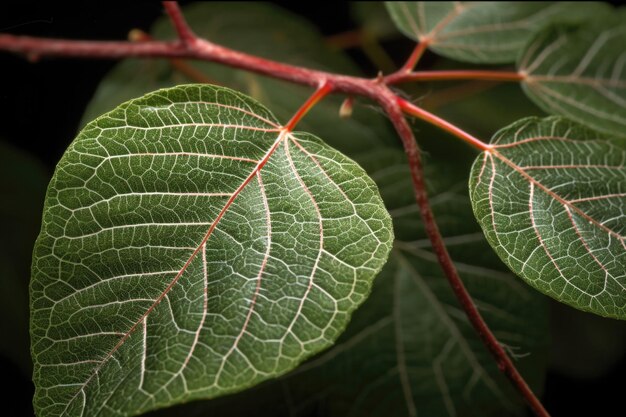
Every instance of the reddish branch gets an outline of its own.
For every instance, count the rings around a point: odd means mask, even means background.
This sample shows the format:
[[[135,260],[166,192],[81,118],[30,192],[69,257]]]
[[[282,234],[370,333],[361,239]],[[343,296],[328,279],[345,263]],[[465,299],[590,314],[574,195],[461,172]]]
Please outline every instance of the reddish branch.
[[[506,375],[524,398],[536,416],[550,417],[548,413],[539,400],[534,394],[482,317],[465,286],[450,256],[430,206],[425,184],[420,154],[413,133],[402,112],[406,105],[418,108],[396,97],[390,97],[390,101],[395,98],[395,102],[380,102],[389,116],[401,139],[409,162],[414,191],[420,214],[425,226],[425,230],[442,269],[457,299],[460,303],[470,322],[496,361],[500,370]],[[432,121],[423,116],[423,120]],[[437,118],[424,111],[428,115]],[[440,127],[439,123],[433,123]]]
[[[423,174],[419,149],[409,125],[403,114],[407,113],[439,127],[483,151],[489,151],[490,146],[448,122],[400,98],[388,88],[388,84],[410,81],[463,79],[474,79],[508,81],[519,81],[523,77],[516,73],[488,71],[466,71],[414,72],[413,70],[427,47],[426,43],[418,44],[405,65],[397,72],[386,77],[367,79],[336,74],[289,65],[232,50],[197,37],[189,27],[176,2],[164,2],[164,6],[179,36],[176,41],[157,41],[133,42],[113,41],[109,42],[51,39],[6,35],[0,35],[0,50],[11,51],[35,60],[42,56],[78,57],[111,59],[131,57],[148,57],[181,58],[216,62],[300,84],[316,87],[317,91],[286,126],[292,128],[315,103],[330,93],[345,93],[351,96],[362,96],[379,103],[387,114],[402,140],[409,164],[416,199],[427,233],[440,264],[457,298],[477,332],[496,360],[500,369],[509,378],[537,416],[545,417],[549,415],[522,377],[481,316],[465,287],[449,255],[429,204]]]
[[[290,120],[284,127],[285,130],[291,132],[304,116],[321,100],[332,91],[332,85],[329,81],[324,81],[318,88],[297,111]]]
[[[405,75],[410,74],[417,64],[423,55],[426,50],[428,46],[428,42],[419,42],[416,46],[401,69],[395,73],[399,76],[403,74]]]
[[[183,45],[192,46],[198,38],[189,26],[176,1],[163,1],[163,5],[174,27],[178,34],[179,39]]]
[[[401,98],[397,97],[397,103],[403,111],[410,115],[414,116],[440,128],[468,143],[474,147],[483,151],[491,149],[491,145],[486,144],[473,136],[454,125],[423,109]]]

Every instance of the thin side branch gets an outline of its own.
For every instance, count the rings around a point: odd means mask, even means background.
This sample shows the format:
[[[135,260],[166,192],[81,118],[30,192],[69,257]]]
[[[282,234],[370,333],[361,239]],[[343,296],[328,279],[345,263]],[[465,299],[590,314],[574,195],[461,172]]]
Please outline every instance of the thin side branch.
[[[178,34],[179,38],[182,43],[186,45],[190,45],[194,43],[197,39],[197,37],[189,26],[181,11],[179,6],[176,1],[163,1],[162,3],[169,17],[171,22]]]
[[[399,76],[403,74],[409,74],[416,67],[428,46],[428,41],[420,41],[416,46],[407,60],[400,70],[395,73]]]
[[[426,232],[441,267],[455,295],[465,312],[470,322],[498,364],[499,369],[508,377],[526,401],[536,416],[543,417],[549,417],[548,413],[527,384],[515,366],[482,317],[463,283],[451,258],[437,224],[429,203],[424,178],[420,152],[411,129],[403,114],[397,98],[389,97],[380,102],[387,113],[402,140],[409,164],[415,196]]]
[[[284,127],[285,130],[291,132],[299,122],[315,105],[332,91],[332,85],[328,81],[324,81],[318,88],[297,111],[290,120]]]
[[[485,143],[454,125],[423,109],[399,97],[397,99],[397,103],[401,110],[409,114],[425,121],[440,128],[482,151],[488,150],[492,148],[492,146]]]

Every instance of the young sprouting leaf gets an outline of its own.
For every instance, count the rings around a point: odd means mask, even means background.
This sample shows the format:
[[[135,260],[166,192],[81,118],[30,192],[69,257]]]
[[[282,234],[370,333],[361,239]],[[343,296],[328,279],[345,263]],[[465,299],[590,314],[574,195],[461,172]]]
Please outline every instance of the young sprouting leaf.
[[[331,345],[346,326],[352,312],[369,294],[373,278],[385,263],[392,241],[391,221],[373,182],[358,165],[310,134],[286,132],[267,109],[251,98],[229,89],[205,85],[188,85],[159,91],[129,102],[88,124],[63,156],[47,192],[42,231],[35,246],[31,287],[31,330],[36,392],[34,403],[39,415],[132,415],[196,398],[211,398],[241,390],[291,370],[309,356]]]
[[[609,8],[602,3],[586,2],[504,2],[387,2],[387,7],[398,28],[410,38],[420,42],[428,40],[430,49],[441,55],[466,62],[492,64],[515,62],[521,50],[532,35],[543,26],[554,21],[573,23],[586,20],[592,15],[606,12]]]
[[[501,258],[513,271],[538,290],[568,305],[607,317],[626,319],[626,181],[626,145],[618,141],[614,141],[567,119],[553,117],[544,119],[530,118],[519,121],[496,133],[492,141],[493,148],[482,153],[475,162],[471,172],[470,193],[475,215],[492,246]]]
[[[557,26],[550,27],[538,34],[527,46],[518,63],[519,70],[527,75],[522,84],[527,95],[547,112],[572,118],[601,131],[620,136],[626,136],[626,76],[624,50],[626,43],[626,24],[622,18],[604,19],[579,27]]]
[[[393,216],[398,246],[375,281],[372,293],[363,306],[356,311],[347,329],[332,348],[311,359],[286,376],[235,395],[186,405],[158,412],[157,416],[218,416],[243,417],[263,415],[301,417],[314,415],[387,417],[463,415],[489,417],[521,415],[525,407],[475,333],[458,304],[429,245],[414,199],[409,169],[402,150],[374,150],[358,159],[376,181],[386,204]],[[465,191],[468,163],[450,165],[447,160],[434,160],[429,158],[426,165],[430,193],[439,224],[465,283],[496,336],[516,357],[516,365],[536,393],[540,394],[545,371],[548,341],[546,298],[517,280],[490,249],[478,225],[473,221],[470,201]]]

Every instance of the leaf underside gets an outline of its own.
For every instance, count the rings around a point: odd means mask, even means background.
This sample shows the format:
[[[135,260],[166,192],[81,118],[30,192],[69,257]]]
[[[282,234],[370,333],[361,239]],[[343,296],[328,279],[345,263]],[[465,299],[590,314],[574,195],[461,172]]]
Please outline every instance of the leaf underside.
[[[626,147],[578,124],[558,117],[544,119],[530,118],[518,122],[496,133],[492,142],[494,148],[481,154],[473,165],[470,181],[470,191],[474,212],[490,243],[504,262],[528,283],[542,292],[568,305],[603,316],[626,319],[626,176]]]
[[[623,18],[612,17],[579,27],[557,26],[547,28],[530,41],[518,62],[518,69],[526,75],[522,85],[528,96],[549,113],[562,115],[581,122],[598,130],[622,137],[626,136],[626,71],[624,46],[626,42],[626,25]]]
[[[387,8],[399,29],[408,37],[420,42],[427,41],[430,49],[443,56],[465,62],[492,64],[515,62],[521,50],[536,30],[553,21],[576,22],[586,20],[591,15],[607,11],[606,5],[588,2],[523,2],[387,2]]]
[[[373,183],[358,165],[310,134],[285,132],[270,112],[250,98],[225,88],[203,85],[189,85],[160,91],[124,104],[86,126],[61,159],[47,193],[42,231],[35,246],[31,287],[31,333],[36,385],[35,406],[39,415],[131,415],[197,398],[210,398],[240,390],[289,371],[307,357],[331,345],[345,327],[353,310],[368,296],[373,278],[386,261],[393,237],[389,217]]]

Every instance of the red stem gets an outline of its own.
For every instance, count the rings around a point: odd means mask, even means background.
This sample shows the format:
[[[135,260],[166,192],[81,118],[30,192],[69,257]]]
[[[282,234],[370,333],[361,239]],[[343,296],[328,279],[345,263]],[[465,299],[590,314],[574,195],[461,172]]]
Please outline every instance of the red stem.
[[[395,73],[399,76],[402,74],[406,74],[411,72],[415,68],[429,44],[425,41],[423,41],[418,43],[405,63],[401,69]]]
[[[162,3],[169,17],[171,22],[178,34],[179,38],[182,43],[186,45],[190,45],[194,43],[198,38],[191,29],[188,24],[182,13],[178,4],[176,1],[163,1]]]
[[[421,216],[425,226],[425,230],[442,269],[457,299],[468,317],[470,322],[496,361],[500,370],[507,376],[526,401],[536,416],[549,417],[548,413],[527,384],[482,317],[462,281],[450,256],[437,224],[429,203],[424,178],[420,153],[412,131],[402,113],[401,100],[393,95],[387,99],[380,102],[389,116],[401,139],[407,156],[415,195]]]
[[[289,122],[284,126],[284,129],[291,132],[303,117],[322,99],[332,91],[332,87],[330,83],[324,82],[307,100],[298,110],[293,116]]]
[[[446,249],[429,205],[424,183],[419,150],[411,130],[404,116],[403,111],[442,128],[481,150],[488,151],[491,147],[442,119],[400,98],[389,89],[387,84],[417,74],[410,72],[427,47],[425,42],[418,45],[402,70],[385,78],[367,79],[336,74],[289,65],[232,50],[197,37],[191,31],[177,5],[171,2],[164,2],[164,6],[178,33],[179,39],[175,41],[149,41],[136,43],[119,41],[79,41],[7,35],[0,35],[0,49],[25,55],[34,61],[41,56],[57,56],[113,59],[131,57],[149,57],[182,58],[216,62],[232,67],[243,69],[299,84],[313,86],[319,88],[284,128],[291,129],[318,100],[332,92],[342,92],[351,95],[367,97],[379,103],[388,114],[402,140],[409,162],[416,198],[427,232],[440,263],[456,295],[478,333],[495,358],[500,368],[511,380],[537,416],[548,417],[547,413],[520,375],[481,317],[462,283]]]
[[[294,66],[258,57],[230,49],[199,38],[189,45],[183,45],[178,41],[154,41],[138,42],[116,41],[80,41],[60,39],[48,39],[24,36],[0,35],[0,49],[26,55],[31,58],[38,58],[42,56],[54,56],[108,59],[116,59],[130,57],[150,57],[183,58],[221,63],[231,67],[243,69],[296,83],[317,87],[326,80],[332,83],[334,91],[368,97],[374,99],[378,96],[378,91],[384,87],[376,81]]]
[[[394,84],[413,81],[466,80],[506,81],[512,81],[516,82],[524,80],[525,76],[517,72],[505,71],[471,70],[443,70],[439,71],[421,71],[404,73],[398,72],[385,77],[386,84]]]
[[[440,128],[468,143],[474,147],[482,151],[486,151],[491,150],[492,146],[483,142],[466,132],[456,126],[421,108],[401,98],[397,97],[397,103],[402,110],[408,114],[412,115]]]

